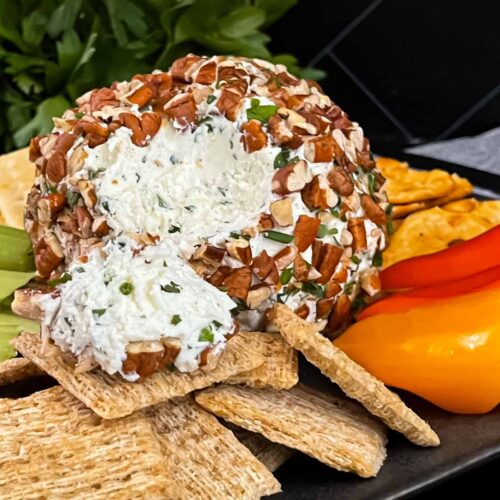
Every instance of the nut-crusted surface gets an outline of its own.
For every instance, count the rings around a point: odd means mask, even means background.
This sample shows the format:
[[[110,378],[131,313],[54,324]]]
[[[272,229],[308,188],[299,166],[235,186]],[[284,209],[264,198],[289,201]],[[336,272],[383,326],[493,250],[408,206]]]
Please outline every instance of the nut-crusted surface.
[[[100,370],[82,373],[75,373],[74,368],[65,358],[57,347],[50,345],[50,353],[44,355],[41,351],[41,342],[37,335],[23,333],[12,341],[16,349],[53,377],[66,389],[103,418],[110,419],[126,416],[139,409],[151,406],[175,397],[183,396],[195,390],[201,389],[222,381],[233,375],[250,370],[259,366],[264,362],[267,343],[261,341],[259,335],[245,336],[237,335],[228,341],[227,347],[220,357],[215,368],[209,371],[198,370],[188,373],[169,371],[158,372],[142,382],[131,383],[118,376],[111,376]]]
[[[245,336],[258,335],[265,346],[265,362],[260,366],[250,371],[238,374],[227,379],[225,382],[231,384],[244,384],[253,387],[259,388],[270,387],[278,389],[289,389],[295,385],[298,381],[298,367],[297,352],[284,341],[283,337],[278,334],[249,332],[250,333],[241,333],[240,335]]]
[[[2,435],[0,442],[0,497],[12,499],[67,498],[120,499],[126,494],[126,498],[171,498],[175,490],[164,461],[160,444],[150,422],[142,416],[135,416],[109,422],[103,422],[79,401],[61,387],[55,387],[21,399],[4,399],[0,401],[0,431]]]
[[[260,433],[270,440],[299,450],[333,467],[343,471],[354,472],[362,477],[371,477],[376,475],[386,456],[385,444],[386,440],[385,432],[377,424],[369,425],[364,421],[358,421],[352,415],[322,399],[296,388],[286,391],[278,391],[271,389],[256,389],[222,385],[217,387],[204,390],[196,395],[196,401],[208,410],[225,419],[248,430]]]
[[[352,360],[343,352],[332,344],[329,340],[317,333],[314,329],[285,306],[277,304],[274,309],[273,321],[287,342],[299,351],[303,353],[307,360],[320,369],[322,373],[335,383],[350,397],[360,402],[368,411],[382,420],[391,428],[402,433],[417,445],[426,446],[436,446],[440,443],[439,438],[429,425],[410,409],[405,404],[398,395],[391,391],[381,382]]]
[[[215,417],[201,408],[188,396],[168,401],[145,411],[159,436],[168,470],[168,474],[180,488],[182,492],[178,497],[184,499],[217,499],[224,500],[228,498],[257,499],[280,491],[280,484],[266,467],[246,448],[236,438],[232,432],[219,423]]]
[[[33,362],[25,358],[13,358],[0,363],[0,386],[9,384],[14,382],[45,374],[44,372],[37,367]]]

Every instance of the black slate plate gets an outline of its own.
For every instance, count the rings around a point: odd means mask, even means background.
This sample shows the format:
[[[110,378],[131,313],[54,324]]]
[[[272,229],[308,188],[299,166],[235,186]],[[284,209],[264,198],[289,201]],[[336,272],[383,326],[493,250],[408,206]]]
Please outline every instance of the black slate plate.
[[[377,478],[365,480],[350,474],[335,471],[308,457],[298,455],[288,461],[276,474],[282,485],[284,491],[272,498],[294,499],[379,500],[407,498],[432,487],[444,480],[460,474],[500,456],[500,407],[485,415],[456,415],[448,413],[413,395],[398,391],[406,403],[431,424],[441,438],[441,446],[431,449],[417,448],[399,434],[391,432],[389,436],[388,457]],[[384,151],[378,153],[407,161],[414,167],[424,169],[438,168],[457,173],[469,179],[476,187],[475,198],[500,198],[500,176],[451,163],[396,151]],[[301,362],[301,381],[330,392],[337,390],[320,372],[306,362]]]
[[[486,415],[456,415],[445,412],[413,395],[398,391],[406,403],[431,424],[440,436],[442,443],[439,448],[425,449],[414,446],[403,437],[393,432],[389,433],[388,457],[377,478],[361,479],[353,475],[336,471],[304,455],[297,454],[275,473],[282,485],[283,492],[272,497],[278,499],[310,500],[314,499],[359,500],[379,500],[407,498],[432,487],[444,480],[460,474],[500,456],[500,407]],[[413,166],[424,169],[442,168],[469,178],[477,188],[476,197],[481,198],[481,194],[500,199],[500,177],[488,173],[449,163],[399,152],[383,151],[387,155],[406,160]],[[35,391],[50,387],[55,383],[50,377],[44,376],[0,388],[0,397],[24,397]],[[315,368],[301,358],[300,375],[301,381],[322,390],[335,393],[338,389]]]

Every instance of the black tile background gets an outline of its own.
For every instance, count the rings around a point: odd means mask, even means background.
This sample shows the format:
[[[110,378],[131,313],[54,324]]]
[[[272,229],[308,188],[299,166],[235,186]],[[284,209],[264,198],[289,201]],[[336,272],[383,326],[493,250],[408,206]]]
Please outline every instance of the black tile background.
[[[321,83],[327,93],[354,119],[360,122],[375,147],[402,146],[480,133],[500,124],[500,32],[499,25],[500,3],[491,0],[462,1],[458,0],[350,0],[341,2],[333,0],[299,0],[298,4],[271,29],[273,51],[295,53],[303,65],[313,65],[326,71],[329,75]]]

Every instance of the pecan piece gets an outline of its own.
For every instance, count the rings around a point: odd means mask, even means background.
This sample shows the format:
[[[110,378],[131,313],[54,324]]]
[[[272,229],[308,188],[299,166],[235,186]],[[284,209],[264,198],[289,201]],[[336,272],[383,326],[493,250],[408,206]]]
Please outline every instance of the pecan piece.
[[[269,118],[268,125],[268,130],[270,134],[273,138],[276,144],[292,149],[296,149],[300,147],[303,143],[303,139],[300,135],[293,132],[287,127],[286,122],[283,118],[278,115],[274,115]]]
[[[194,77],[193,82],[205,85],[210,85],[215,81],[216,77],[217,65],[215,61],[210,61],[201,65],[197,70]]]
[[[252,286],[249,291],[247,296],[246,301],[247,306],[251,309],[256,309],[264,303],[264,302],[271,297],[272,291],[270,287],[264,284]]]
[[[44,172],[48,179],[53,182],[56,183],[60,182],[66,174],[66,155],[76,139],[75,135],[64,133],[57,137],[51,153],[47,158]]]
[[[349,297],[346,295],[341,295],[337,300],[329,317],[328,323],[328,327],[331,332],[335,332],[344,327],[349,323],[352,317],[351,308],[351,303]]]
[[[258,231],[261,232],[271,229],[275,226],[274,225],[272,218],[270,214],[261,213],[260,215],[258,227]]]
[[[253,259],[252,265],[252,269],[256,276],[262,280],[264,280],[269,273],[271,272],[274,265],[274,261],[272,257],[271,258],[264,249],[260,254]]]
[[[241,94],[233,88],[228,87],[224,87],[221,92],[221,94],[217,101],[216,106],[222,115],[226,116],[230,121],[235,121],[237,116],[243,93]]]
[[[154,94],[153,90],[147,83],[143,83],[143,84],[135,90],[133,94],[127,97],[128,101],[139,106],[140,108],[148,104],[152,98]]]
[[[379,274],[376,268],[370,268],[362,271],[360,275],[360,282],[361,288],[371,296],[376,295],[381,289],[381,284]]]
[[[350,218],[347,223],[347,227],[349,231],[352,235],[352,249],[354,253],[367,249],[367,243],[366,232],[365,228],[364,219],[360,218]]]
[[[270,204],[270,210],[273,217],[277,224],[284,227],[292,225],[294,221],[293,218],[292,200],[289,198],[283,198],[283,199],[275,201]]]
[[[329,162],[333,160],[334,156],[334,145],[335,141],[331,135],[324,135],[318,137],[310,138],[305,141],[304,148],[305,156],[308,161],[315,162]]]
[[[294,229],[294,233],[295,241],[297,247],[300,252],[304,252],[314,241],[320,224],[320,220],[316,218],[310,217],[306,215],[300,215]]]
[[[307,163],[303,159],[295,163],[290,163],[278,170],[274,175],[272,182],[272,191],[277,194],[282,195],[300,191],[312,180],[312,174]]]
[[[306,320],[309,315],[310,311],[309,306],[308,308],[307,304],[303,304],[296,309],[295,309],[294,313],[298,316],[304,320]]]
[[[329,315],[333,307],[335,300],[334,298],[322,298],[317,302],[316,307],[316,318],[317,320],[327,318]]]
[[[278,271],[287,268],[294,260],[297,254],[297,249],[291,246],[287,246],[281,250],[276,254],[273,257],[274,262]]]
[[[192,94],[184,93],[175,96],[166,103],[163,110],[170,120],[176,120],[182,127],[186,127],[195,123],[197,118],[197,110],[196,103]]]
[[[384,211],[373,199],[370,195],[364,194],[361,197],[361,205],[364,210],[367,217],[373,222],[378,225],[385,225],[387,222],[387,217]]]
[[[66,204],[66,196],[61,193],[51,193],[51,194],[40,197],[37,203],[38,210],[37,210],[39,222],[43,225],[47,225],[50,221],[54,221],[59,213],[62,211]]]
[[[304,187],[301,192],[301,196],[304,203],[310,210],[319,209],[326,210],[338,204],[338,198],[334,191],[330,188],[326,179],[323,175],[319,174],[314,177],[313,180]]]
[[[214,245],[203,244],[195,251],[193,255],[193,259],[197,260],[201,260],[206,263],[214,266],[218,266],[222,261],[226,253],[224,248],[213,246]]]
[[[171,74],[173,79],[187,83],[191,81],[191,76],[193,72],[194,66],[201,60],[200,56],[190,54],[186,56],[175,60],[170,69]]]
[[[223,284],[227,289],[228,295],[234,298],[238,298],[244,300],[246,300],[251,285],[252,279],[252,271],[249,267],[245,266],[237,269],[232,270],[228,276],[224,279]]]
[[[35,263],[37,270],[41,277],[48,277],[57,267],[62,262],[64,255],[61,245],[53,233],[47,233],[44,238],[43,238],[36,243],[34,247],[35,259]]]
[[[227,266],[221,266],[216,269],[214,273],[210,275],[207,279],[207,281],[211,284],[216,287],[220,287],[222,286],[225,279],[230,274],[232,270],[231,267]]]
[[[238,238],[227,241],[225,246],[230,256],[238,260],[247,265],[250,265],[252,262],[252,253],[251,248],[249,243],[246,239],[242,238]]]
[[[251,153],[257,151],[261,149],[267,145],[267,136],[262,127],[259,121],[254,119],[242,125],[243,130],[242,141],[246,152]]]
[[[354,186],[352,182],[351,178],[347,171],[342,167],[336,166],[329,172],[327,177],[331,187],[339,194],[342,196],[350,196],[354,191]]]
[[[83,238],[90,238],[93,234],[92,230],[92,226],[93,220],[91,215],[89,211],[86,207],[82,206],[77,206],[75,210],[76,217],[79,230]]]
[[[293,270],[293,274],[296,281],[304,282],[308,280],[310,267],[303,257],[299,254],[297,254],[294,260]]]
[[[319,266],[316,267],[321,276],[317,280],[318,283],[323,284],[327,283],[332,276],[343,254],[343,250],[339,247],[333,244],[326,243],[322,245],[322,246],[319,258]]]

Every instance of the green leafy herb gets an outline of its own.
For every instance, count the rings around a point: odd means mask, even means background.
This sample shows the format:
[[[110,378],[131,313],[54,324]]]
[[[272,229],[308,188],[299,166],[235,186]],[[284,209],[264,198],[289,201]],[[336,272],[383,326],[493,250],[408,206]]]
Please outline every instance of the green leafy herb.
[[[284,233],[277,231],[272,230],[268,230],[268,231],[263,232],[263,236],[268,239],[282,243],[286,244],[292,242],[295,236]]]
[[[233,298],[233,300],[236,304],[236,305],[232,310],[231,308],[231,313],[233,316],[243,311],[248,310],[248,307],[245,302],[241,299],[237,298]]]
[[[66,196],[68,203],[71,208],[74,208],[77,204],[81,196],[79,193],[71,191],[67,191]]]
[[[247,118],[250,120],[254,119],[259,121],[263,123],[267,123],[270,117],[276,114],[278,109],[277,105],[261,105],[259,99],[253,98],[251,101],[251,107],[247,111]]]
[[[58,278],[47,281],[47,285],[54,287],[58,285],[63,284],[67,282],[72,280],[72,276],[68,273],[64,273],[63,275]]]
[[[181,289],[179,285],[172,281],[169,284],[165,285],[160,285],[161,290],[168,293],[180,293]]]
[[[354,255],[351,257],[351,261],[355,264],[357,265],[360,264],[361,260],[358,256]]]
[[[330,212],[332,215],[333,216],[337,218],[340,218],[340,214],[338,209],[331,209]]]
[[[214,320],[213,320],[212,324],[217,328],[218,328],[222,327],[222,323],[218,322],[220,321]]]
[[[102,202],[102,206],[105,211],[109,213],[110,213],[109,203],[107,201],[103,201],[105,202]]]
[[[181,232],[181,228],[179,226],[171,225],[169,228],[168,233],[172,234],[173,233]]]
[[[306,293],[308,293],[317,297],[322,298],[324,297],[324,289],[321,285],[311,282],[305,282],[303,283],[302,284],[302,291]]]
[[[285,285],[289,283],[293,275],[293,270],[292,268],[288,268],[283,270],[280,275],[280,280],[281,284]]]
[[[181,316],[178,314],[176,314],[172,316],[171,320],[171,324],[175,326],[175,325],[179,324],[182,320]]]
[[[207,98],[207,103],[210,104],[216,100],[218,98],[214,95],[209,95]]]
[[[299,158],[296,156],[290,159],[290,150],[286,148],[283,148],[280,153],[279,152],[275,158],[273,165],[275,169],[279,169],[291,163],[293,164],[298,162]]]
[[[213,342],[214,338],[214,334],[212,330],[211,326],[206,326],[208,327],[203,328],[199,336],[198,341],[203,342]]]
[[[393,234],[394,233],[394,229],[392,217],[393,205],[389,203],[386,209],[386,214],[388,219],[387,222],[387,231],[389,235]]]
[[[150,0],[143,2],[128,0],[38,0],[19,0],[15,1],[1,0],[0,5],[0,57],[2,64],[2,78],[0,100],[0,149],[5,151],[26,145],[32,136],[51,132],[53,116],[60,116],[78,96],[89,90],[130,78],[134,74],[149,72],[156,68],[167,69],[173,60],[189,52],[234,54],[261,58],[286,65],[291,72],[306,78],[316,79],[324,75],[313,68],[301,69],[296,58],[288,54],[272,55],[268,47],[271,38],[266,34],[269,26],[281,18],[298,0],[253,0],[235,2],[227,0]]]
[[[354,288],[355,282],[352,281],[348,283],[344,286],[344,292],[346,295],[350,295],[352,292]]]
[[[324,224],[320,224],[320,225],[318,229],[317,236],[319,239],[323,238],[328,235],[332,236],[338,233],[338,230],[335,228],[330,229]]]
[[[102,308],[100,309],[94,309],[93,308],[92,313],[98,317],[100,317],[105,313],[107,309],[106,308]]]
[[[375,254],[372,261],[372,266],[381,268],[383,264],[383,257],[382,252],[379,251],[375,253]]]
[[[119,288],[120,292],[124,295],[130,295],[132,292],[134,288],[132,283],[128,281],[124,282],[119,286]]]

